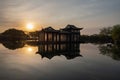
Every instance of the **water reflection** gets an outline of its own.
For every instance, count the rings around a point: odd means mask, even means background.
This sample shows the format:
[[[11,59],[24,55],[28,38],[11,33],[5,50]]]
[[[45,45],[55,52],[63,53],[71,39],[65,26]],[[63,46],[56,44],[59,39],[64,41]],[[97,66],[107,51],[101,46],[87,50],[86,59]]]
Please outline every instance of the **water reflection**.
[[[120,62],[109,59],[109,57],[106,57],[100,54],[99,55],[98,45],[88,44],[80,44],[82,45],[76,44],[56,44],[50,45],[52,44],[45,45],[33,46],[27,44],[22,48],[14,50],[10,50],[6,49],[1,45],[0,46],[0,64],[1,62],[0,69],[0,80],[67,80],[65,79],[70,80],[120,80],[120,76],[117,75],[120,74]],[[52,60],[44,59],[41,60],[40,57],[41,54],[46,56],[49,57],[52,55]],[[80,57],[75,59],[76,55],[80,55],[79,52],[85,57],[83,58]],[[66,60],[64,56],[69,59],[73,59],[71,60]],[[54,56],[58,56],[60,55],[64,55],[60,57],[54,57]],[[35,54],[38,50],[39,54]],[[49,54],[47,53],[51,53],[52,54]],[[46,53],[46,54],[42,54],[45,53]],[[81,51],[80,49],[81,47]],[[47,78],[46,76],[47,74]]]
[[[6,42],[2,42],[3,46],[11,50],[14,50],[19,48],[23,48],[25,44],[25,42],[23,41],[4,41]]]
[[[30,52],[34,50],[30,47],[29,47],[26,49]]]
[[[38,50],[37,54],[39,54],[43,57],[41,58],[47,57],[45,58],[51,59],[55,56],[61,56],[62,55],[66,57],[66,59],[69,59],[67,60],[72,59],[73,59],[77,57],[81,56],[80,53],[80,45],[78,44],[42,44],[38,46]]]
[[[69,59],[67,60],[72,59],[73,59],[77,57],[78,57],[82,56],[80,54],[80,44],[75,44],[71,43],[67,44],[69,43],[65,44],[36,44],[34,41],[35,44],[28,43],[23,41],[16,41],[12,42],[6,41],[8,42],[2,42],[3,46],[11,50],[15,50],[21,48],[23,48],[18,51],[22,53],[26,53],[35,54],[36,53],[40,55],[41,55],[42,58],[47,57],[45,58],[51,59],[56,56],[61,56],[62,55],[66,57],[66,59]],[[37,47],[38,47],[38,50],[34,53],[33,53],[34,51],[32,47],[32,46]]]
[[[24,49],[20,49],[19,52],[20,54],[20,52],[23,53],[36,54],[36,53],[40,55],[41,55],[42,58],[46,58],[51,59],[56,56],[60,56],[62,55],[66,57],[66,59],[74,59],[74,58],[82,56],[80,53],[80,44],[75,44],[71,43],[67,44],[39,44],[36,42],[30,42],[28,43],[29,42],[19,41],[4,41],[6,42],[2,42],[2,45],[7,48],[11,50],[15,50],[21,48],[22,48]],[[120,60],[120,45],[116,44],[118,45],[108,44],[99,44],[99,48],[98,46],[100,53],[101,54],[106,55],[111,57],[112,59],[116,60]],[[34,51],[34,48],[31,46],[38,47],[38,50],[35,49]],[[27,47],[26,45],[27,44]]]
[[[38,45],[39,44],[34,45],[36,44],[32,45],[38,47],[38,51],[35,51],[43,57],[41,58],[47,57],[45,58],[51,59],[55,56],[60,56],[62,55],[66,57],[66,59],[75,59],[73,58],[81,56],[80,53],[80,44],[74,44],[70,43],[72,44],[44,44]],[[98,48],[99,48],[100,54],[106,55],[112,57],[112,59],[116,60],[120,60],[120,45],[106,44],[100,44]],[[17,49],[22,48],[24,47],[26,43],[23,41],[11,41],[13,42],[5,41],[7,42],[2,42],[3,46],[11,50],[13,50]],[[30,47],[27,47],[27,52],[30,53],[34,50]],[[30,44],[28,43],[27,43],[28,45]],[[32,46],[31,43],[30,45]]]
[[[115,45],[111,44],[103,44],[99,46],[100,54],[106,55],[111,57],[112,59],[116,60],[120,60],[120,45],[119,44]]]

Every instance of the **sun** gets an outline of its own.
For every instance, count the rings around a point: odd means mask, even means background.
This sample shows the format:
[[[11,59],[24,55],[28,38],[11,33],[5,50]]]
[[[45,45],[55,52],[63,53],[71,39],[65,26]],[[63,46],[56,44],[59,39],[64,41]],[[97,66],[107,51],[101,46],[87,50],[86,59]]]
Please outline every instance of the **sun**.
[[[28,31],[33,30],[34,26],[32,23],[28,23],[26,26],[27,30],[30,30]]]
[[[30,46],[27,50],[30,52],[33,51],[33,50]]]

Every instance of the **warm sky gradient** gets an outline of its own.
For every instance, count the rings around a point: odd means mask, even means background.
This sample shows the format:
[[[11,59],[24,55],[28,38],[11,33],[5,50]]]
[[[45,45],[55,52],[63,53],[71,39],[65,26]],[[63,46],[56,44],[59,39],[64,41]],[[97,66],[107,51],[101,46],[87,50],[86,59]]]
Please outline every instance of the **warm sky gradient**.
[[[109,26],[120,23],[120,0],[0,0],[0,32],[2,32],[7,29],[10,28],[24,29],[25,30],[24,28],[27,23],[31,23],[35,25],[36,29],[40,29],[41,25],[43,27],[52,26],[56,29],[62,28],[66,26],[68,24],[73,24],[79,27],[84,27],[84,30],[82,30],[82,34],[91,34],[98,33],[100,28],[104,27],[105,26]]]

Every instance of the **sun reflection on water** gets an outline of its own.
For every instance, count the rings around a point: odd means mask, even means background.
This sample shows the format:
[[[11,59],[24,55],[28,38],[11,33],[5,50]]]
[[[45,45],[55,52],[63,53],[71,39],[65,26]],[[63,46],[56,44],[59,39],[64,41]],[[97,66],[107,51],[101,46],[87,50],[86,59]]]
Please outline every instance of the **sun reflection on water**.
[[[27,48],[28,52],[32,52],[33,50],[33,48],[31,47],[29,47]]]
[[[37,47],[33,46],[25,45],[25,47],[19,50],[18,51],[17,49],[18,53],[23,53],[29,55],[35,55],[35,54],[37,51]]]

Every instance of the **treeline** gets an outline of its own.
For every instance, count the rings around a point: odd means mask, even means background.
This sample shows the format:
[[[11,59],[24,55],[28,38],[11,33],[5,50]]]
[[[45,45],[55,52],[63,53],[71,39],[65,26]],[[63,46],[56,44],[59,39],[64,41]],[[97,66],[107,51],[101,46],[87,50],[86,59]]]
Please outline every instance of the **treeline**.
[[[113,40],[111,36],[99,35],[100,34],[96,34],[92,35],[89,35],[91,36],[85,35],[81,35],[80,41],[83,43],[113,43]]]
[[[81,40],[80,38],[81,42],[86,42],[90,43],[88,42],[93,43],[111,43],[120,44],[120,25],[115,25],[110,27],[105,27],[101,29],[100,30],[99,34],[89,35],[91,36],[85,35],[81,35]]]

